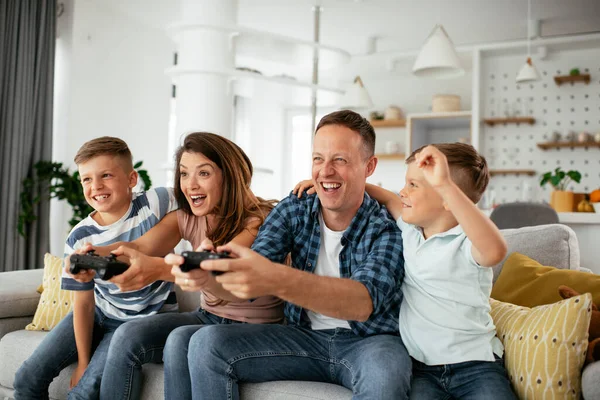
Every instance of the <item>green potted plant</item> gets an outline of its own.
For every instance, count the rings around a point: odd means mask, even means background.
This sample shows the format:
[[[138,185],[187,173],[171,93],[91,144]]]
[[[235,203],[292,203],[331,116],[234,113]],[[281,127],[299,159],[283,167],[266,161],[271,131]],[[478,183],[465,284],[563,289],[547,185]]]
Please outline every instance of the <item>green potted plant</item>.
[[[547,172],[543,174],[540,183],[542,187],[549,183],[553,186],[554,190],[551,194],[550,206],[558,212],[571,212],[575,210],[574,197],[575,197],[573,192],[567,190],[569,183],[573,182],[580,183],[581,179],[581,173],[575,170],[563,171],[559,166],[553,171]]]
[[[56,198],[60,200],[65,200],[71,205],[73,212],[72,218],[68,221],[71,228],[89,215],[93,210],[86,201],[82,189],[78,170],[72,173],[62,163],[49,161],[39,161],[34,166],[33,177],[27,177],[22,181],[23,189],[20,195],[21,211],[18,218],[18,231],[22,236],[26,236],[26,226],[37,219],[37,217],[34,212],[34,206],[41,201],[41,195],[31,196],[33,192],[42,193],[48,193],[48,198]],[[144,162],[140,161],[133,165],[143,184],[143,190],[149,189],[152,184],[151,180],[146,170],[140,168]],[[38,191],[33,189],[38,187]]]

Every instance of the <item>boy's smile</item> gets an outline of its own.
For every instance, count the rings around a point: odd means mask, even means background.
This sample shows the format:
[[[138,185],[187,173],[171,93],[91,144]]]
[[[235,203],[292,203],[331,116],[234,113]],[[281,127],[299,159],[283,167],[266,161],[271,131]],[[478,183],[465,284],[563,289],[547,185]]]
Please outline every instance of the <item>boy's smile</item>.
[[[85,199],[96,212],[92,216],[96,222],[102,225],[108,225],[113,223],[120,219],[129,208],[131,201],[132,189],[137,182],[137,174],[133,170],[128,173],[124,170],[123,161],[119,157],[110,155],[100,155],[78,165],[79,172]]]

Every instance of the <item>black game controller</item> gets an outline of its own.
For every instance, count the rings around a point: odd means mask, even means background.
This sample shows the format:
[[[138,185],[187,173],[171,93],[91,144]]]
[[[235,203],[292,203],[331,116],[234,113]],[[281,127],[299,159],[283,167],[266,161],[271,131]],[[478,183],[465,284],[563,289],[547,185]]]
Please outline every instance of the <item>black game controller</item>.
[[[183,272],[188,272],[191,270],[200,268],[199,264],[203,261],[207,260],[230,259],[229,253],[227,252],[216,253],[207,251],[201,251],[197,252],[193,251],[186,251],[181,253],[181,255],[184,259],[184,263],[180,265],[180,270]],[[214,275],[220,275],[224,273],[223,271],[210,271]]]
[[[94,270],[96,271],[96,276],[103,280],[107,280],[126,271],[129,266],[128,264],[118,261],[113,253],[105,257],[97,255],[93,250],[83,254],[72,254],[70,257],[70,274],[76,274],[85,269]]]

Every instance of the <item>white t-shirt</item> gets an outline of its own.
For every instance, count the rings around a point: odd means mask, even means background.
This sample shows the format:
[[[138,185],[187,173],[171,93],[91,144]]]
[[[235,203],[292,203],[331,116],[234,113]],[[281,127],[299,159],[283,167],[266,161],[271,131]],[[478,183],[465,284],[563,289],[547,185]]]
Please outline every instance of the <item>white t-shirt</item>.
[[[469,361],[495,361],[494,354],[502,357],[503,347],[496,335],[495,327],[490,314],[489,297],[492,289],[493,273],[492,268],[480,266],[473,258],[471,252],[472,244],[459,225],[445,232],[434,235],[425,240],[421,228],[404,223],[399,217],[397,224],[402,230],[405,264],[405,277],[402,285],[403,299],[400,311],[399,324],[401,336],[410,356],[428,365],[452,364]]]
[[[334,231],[329,229],[326,225],[321,214],[319,214],[321,240],[317,262],[314,273],[321,276],[335,277],[340,278],[339,264],[339,258],[342,248],[341,241],[344,231]],[[351,329],[347,321],[330,317],[307,310],[306,313],[311,322],[311,329],[316,330],[342,328]]]

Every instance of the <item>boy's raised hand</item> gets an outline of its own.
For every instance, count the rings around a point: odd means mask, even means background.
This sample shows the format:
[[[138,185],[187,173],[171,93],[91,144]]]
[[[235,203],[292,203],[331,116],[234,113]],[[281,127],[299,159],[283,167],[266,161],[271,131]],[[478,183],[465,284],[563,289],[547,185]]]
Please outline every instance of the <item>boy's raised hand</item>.
[[[298,198],[301,198],[303,191],[307,191],[308,196],[316,192],[313,181],[310,179],[308,180],[304,180],[300,182],[296,185],[292,191],[293,194],[297,194]]]
[[[415,156],[417,167],[421,168],[427,181],[432,187],[437,188],[441,187],[451,182],[450,171],[446,157],[440,150],[431,145],[426,147]]]

